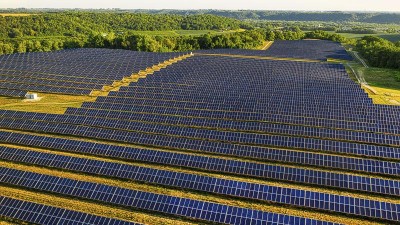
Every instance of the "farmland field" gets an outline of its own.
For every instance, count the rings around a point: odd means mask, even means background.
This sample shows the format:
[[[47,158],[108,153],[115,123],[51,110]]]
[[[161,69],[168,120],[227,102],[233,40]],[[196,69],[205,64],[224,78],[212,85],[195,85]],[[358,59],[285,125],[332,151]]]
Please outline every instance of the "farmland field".
[[[352,64],[357,71],[361,71],[371,86],[386,88],[399,88],[397,75],[388,70],[364,69],[336,42],[317,40],[296,41],[277,41],[263,44],[267,50],[231,49],[216,49],[187,52],[155,53],[113,49],[84,48],[0,56],[0,111],[0,223],[38,223],[45,218],[51,218],[55,224],[71,220],[80,224],[269,224],[396,224],[400,218],[400,169],[399,106],[377,105],[350,75],[343,64]],[[37,92],[42,99],[29,102],[22,99],[29,92]],[[180,32],[179,35],[201,35],[201,32]],[[387,75],[380,77],[373,76],[378,73]]]
[[[347,38],[350,38],[359,39],[365,36],[377,36],[390,41],[395,42],[400,41],[400,34],[388,34],[384,33],[372,34],[363,34],[345,33],[336,33],[343,36]],[[334,33],[336,32],[330,31],[327,32],[330,33]]]

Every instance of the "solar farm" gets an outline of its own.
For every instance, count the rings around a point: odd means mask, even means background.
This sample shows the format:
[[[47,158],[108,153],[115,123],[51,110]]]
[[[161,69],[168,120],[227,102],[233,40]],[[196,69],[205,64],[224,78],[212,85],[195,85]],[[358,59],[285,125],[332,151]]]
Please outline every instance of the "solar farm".
[[[76,107],[67,107],[62,113],[40,112],[0,108],[0,219],[6,224],[24,223],[33,224],[305,224],[397,224],[400,220],[400,108],[396,106],[375,105],[361,87],[351,77],[342,63],[331,63],[327,59],[337,59],[342,62],[352,58],[339,43],[319,40],[277,41],[267,50],[250,50],[228,49],[200,50],[193,53],[151,53],[112,49],[75,49],[50,52],[17,54],[0,56],[0,98],[19,98],[29,93],[86,96],[95,98]]]

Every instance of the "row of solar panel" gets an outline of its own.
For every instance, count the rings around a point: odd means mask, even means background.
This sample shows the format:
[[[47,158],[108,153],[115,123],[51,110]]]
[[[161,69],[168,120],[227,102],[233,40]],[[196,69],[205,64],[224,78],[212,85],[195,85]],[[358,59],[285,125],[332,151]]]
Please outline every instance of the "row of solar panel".
[[[364,117],[340,112],[336,112],[328,113],[320,111],[306,111],[311,109],[293,106],[281,111],[273,109],[265,109],[264,112],[257,110],[248,111],[232,110],[233,111],[223,110],[224,106],[216,106],[221,108],[219,109],[207,109],[207,106],[197,108],[200,104],[183,103],[168,101],[163,101],[151,99],[139,99],[136,101],[128,98],[126,102],[132,102],[132,104],[114,102],[115,99],[109,97],[105,98],[99,98],[98,102],[87,102],[83,103],[82,107],[87,108],[94,108],[118,111],[134,112],[142,109],[146,109],[150,112],[157,110],[164,110],[173,112],[178,110],[178,115],[186,115],[196,117],[203,117],[227,119],[258,121],[263,121],[265,117],[284,115],[290,116],[311,117],[317,119],[331,119],[345,121],[350,121],[364,123],[372,123],[385,122],[385,118],[382,116],[377,117],[368,115]],[[386,123],[380,124],[385,125],[398,122],[395,118],[388,116]],[[276,121],[280,123],[285,121]],[[307,113],[301,113],[303,112],[309,112]]]
[[[265,93],[253,93],[255,92],[247,93],[236,93],[237,88],[233,93],[228,91],[223,93],[219,90],[206,90],[203,88],[194,88],[190,86],[186,89],[182,89],[177,85],[173,88],[164,88],[160,87],[156,88],[150,87],[145,87],[146,84],[140,84],[144,86],[131,86],[121,87],[118,91],[112,92],[113,96],[127,97],[148,98],[148,96],[163,96],[173,100],[201,102],[207,99],[211,99],[215,102],[226,100],[227,102],[238,103],[263,103],[265,104],[273,100],[286,102],[289,101],[299,101],[311,104],[314,100],[317,104],[325,100],[329,100],[326,104],[333,104],[334,100],[343,102],[343,103],[370,103],[372,100],[361,95],[350,99],[344,99],[340,96],[335,95],[329,96],[325,95],[321,96],[310,95],[306,97],[303,95],[298,95],[303,92],[296,93],[292,92],[284,96],[280,93],[271,93],[268,95]],[[251,102],[241,102],[245,99],[249,100]],[[363,104],[359,106],[364,106]]]
[[[24,222],[35,224],[42,224],[46,225],[61,224],[88,225],[108,224],[109,225],[140,225],[137,223],[129,222],[85,213],[54,207],[16,199],[3,196],[0,196],[0,216]]]
[[[15,90],[4,89],[0,89],[0,96],[15,97],[24,97],[27,93],[27,91]]]
[[[231,149],[229,144],[223,144],[218,150],[210,148],[203,149],[201,148],[197,151],[205,151],[210,153],[232,155],[234,156],[251,158],[259,160],[275,161],[289,163],[293,163],[311,166],[334,168],[353,171],[373,173],[387,175],[396,175],[400,174],[400,164],[398,163],[383,161],[350,157],[328,155],[306,152],[294,151],[281,149],[263,148],[252,146],[242,146],[232,145]]]
[[[133,90],[132,92],[126,91],[116,92],[112,92],[111,96],[114,98],[141,99],[147,99],[158,98],[163,101],[188,102],[195,104],[207,103],[219,109],[217,104],[223,106],[222,103],[227,104],[228,108],[233,108],[233,106],[239,107],[248,106],[250,110],[251,108],[262,109],[269,104],[273,107],[278,109],[283,107],[282,104],[291,104],[295,106],[314,108],[317,108],[319,104],[326,108],[327,107],[337,106],[341,105],[346,106],[354,105],[358,108],[374,108],[368,104],[371,99],[364,101],[363,99],[359,101],[355,100],[347,101],[343,101],[339,103],[336,103],[337,99],[329,98],[308,98],[301,96],[287,96],[283,98],[278,95],[271,95],[265,98],[260,96],[252,96],[240,95],[232,97],[227,95],[223,96],[214,95],[213,91],[210,91],[206,96],[202,96],[197,92],[189,92],[181,93],[177,92],[173,94],[165,93],[161,90],[157,91],[137,93]],[[324,100],[330,101],[323,105]]]
[[[340,44],[340,43],[322,40],[302,40],[298,41],[275,41],[266,51],[254,50],[232,49],[222,49],[202,50],[196,51],[197,53],[210,54],[224,54],[235,55],[258,56],[270,56],[275,57],[298,58],[324,60],[330,58],[348,60],[352,60],[352,58]]]
[[[346,74],[345,67],[341,64],[327,64],[304,62],[281,61],[273,60],[247,59],[215,56],[195,56],[197,57],[192,57],[185,60],[186,63],[172,66],[170,70],[165,72],[171,74],[172,79],[182,77],[180,76],[185,76],[184,72],[188,72],[187,76],[194,73],[198,73],[202,66],[209,68],[214,68],[214,70],[209,71],[212,75],[222,71],[234,71],[231,69],[235,68],[239,69],[238,72],[243,72],[247,71],[255,73],[244,73],[243,77],[236,73],[231,73],[232,76],[240,79],[244,79],[244,77],[253,77],[257,80],[265,81],[265,79],[282,79],[290,76],[290,72],[296,72],[300,75],[292,78],[295,80],[302,79],[306,77],[311,78],[317,82],[323,82],[323,78],[332,80],[336,80],[336,82],[340,82],[351,80]],[[200,80],[205,81],[205,74],[199,74],[199,80],[194,77],[190,77],[189,80],[198,81]],[[188,66],[198,61],[199,65],[194,65],[196,70],[190,70]],[[236,63],[231,65],[227,64],[222,64],[218,67],[215,65],[222,62],[231,62]],[[255,76],[258,74],[270,75],[272,76],[265,77]],[[225,79],[225,77],[212,77],[212,79]],[[345,85],[354,85],[354,83],[348,83]],[[312,80],[307,80],[304,82],[309,82]],[[238,80],[234,80],[231,82],[235,82]],[[250,83],[255,82],[250,80]],[[333,86],[332,86],[332,88],[338,88]]]
[[[288,95],[283,98],[280,94],[276,95],[271,94],[270,96],[264,97],[256,95],[252,96],[248,95],[235,95],[237,96],[220,95],[210,90],[208,93],[202,96],[197,91],[181,93],[177,90],[177,92],[167,90],[171,93],[166,93],[161,89],[157,90],[153,90],[146,92],[137,92],[136,90],[126,91],[120,90],[111,92],[110,96],[114,98],[140,99],[151,99],[158,98],[164,101],[186,102],[197,103],[208,103],[209,105],[226,104],[231,108],[229,105],[239,106],[247,106],[253,108],[262,109],[270,104],[270,105],[278,110],[283,107],[282,104],[294,105],[299,107],[316,108],[320,105],[325,108],[342,105],[345,106],[349,106],[352,104],[358,109],[364,109],[368,108],[375,109],[372,105],[369,105],[370,99],[365,99],[347,101],[343,101],[339,103],[336,103],[337,99],[327,97],[316,99],[318,98],[309,98],[297,95],[295,96]],[[328,100],[325,105],[322,104],[324,100]]]
[[[4,70],[0,69],[0,75],[3,76],[19,77],[24,78],[36,78],[40,77],[40,79],[65,81],[70,82],[82,83],[95,84],[101,84],[103,85],[112,84],[113,81],[111,80],[99,78],[87,78],[81,77],[71,76],[52,74],[37,73],[25,71],[20,71]]]
[[[298,80],[299,84],[295,84],[289,89],[288,85],[283,83],[285,79],[290,79],[289,78],[271,79],[273,78],[260,80],[258,84],[252,83],[259,80],[257,79],[254,81],[243,84],[230,90],[233,92],[232,90],[238,90],[243,93],[249,93],[249,90],[244,88],[251,88],[251,90],[256,90],[262,93],[271,88],[273,88],[272,84],[267,82],[276,82],[276,85],[282,86],[284,89],[279,90],[278,92],[283,92],[285,89],[288,90],[300,92],[302,86],[308,86],[304,88],[304,92],[315,92],[319,89],[320,90],[326,89],[326,94],[331,94],[339,91],[338,89],[329,85],[328,82],[330,81],[338,85],[342,85],[346,87],[351,89],[343,91],[353,94],[351,95],[359,94],[363,94],[361,91],[357,90],[357,86],[353,84],[347,84],[350,81],[344,80],[340,83],[334,80],[325,79],[319,82],[307,81],[309,82],[304,81],[305,77],[301,80]],[[239,84],[239,81],[245,81],[253,78],[252,76],[241,78],[237,78],[235,82],[228,80],[226,76],[230,75],[231,71],[224,71],[216,72],[215,76],[222,74],[218,79],[214,79],[210,78],[208,81],[201,77],[195,80],[187,76],[192,75],[197,75],[198,73],[187,74],[177,77],[177,74],[171,75],[171,71],[163,71],[163,70],[159,72],[150,76],[148,81],[144,81],[141,83],[154,82],[161,82],[165,81],[171,83],[189,84],[193,84],[198,86],[205,86],[220,87],[229,90],[226,86],[216,83],[211,83],[211,81],[226,81],[233,85]],[[264,76],[270,76],[270,74],[256,74],[261,77]],[[170,75],[171,79],[167,79]],[[209,74],[212,76],[213,74]]]
[[[306,55],[304,56],[307,58],[319,57],[324,58],[331,58],[347,60],[352,60],[352,57],[348,54],[344,48],[339,42],[335,42],[320,40],[301,40],[297,41],[275,41],[271,47],[266,51],[270,54],[277,57],[284,56],[293,57]]]
[[[300,116],[273,114],[248,113],[238,112],[214,111],[208,111],[192,109],[170,108],[151,106],[145,106],[125,107],[121,104],[114,105],[112,104],[105,104],[93,102],[84,102],[81,107],[88,109],[92,109],[131,113],[140,113],[164,115],[170,115],[191,117],[200,118],[211,118],[209,119],[217,118],[223,120],[254,121],[261,122],[278,123],[302,125],[343,129],[358,131],[363,131],[381,133],[387,133],[396,134],[400,132],[399,126],[391,124],[386,124],[378,123],[373,121],[365,122],[349,121],[325,118],[313,118]]]
[[[104,86],[102,85],[96,84],[80,83],[64,81],[52,80],[48,80],[33,78],[22,78],[18,77],[0,76],[0,82],[4,82],[9,84],[10,88],[15,87],[13,86],[17,84],[36,85],[40,86],[44,85],[73,88],[80,89],[87,89],[91,90],[96,89],[100,89]]]
[[[0,168],[1,177],[0,181],[4,183],[47,192],[66,195],[77,198],[94,200],[99,202],[137,209],[183,217],[212,222],[228,224],[265,224],[270,221],[291,224],[333,224],[325,222],[286,215],[266,212],[214,203],[194,200],[190,199],[134,190],[101,184],[75,180],[29,172],[5,168]],[[397,213],[386,207],[391,207],[391,205],[383,204],[382,210],[370,210],[371,215],[386,217],[385,219],[397,219]]]
[[[290,79],[281,77],[275,80],[273,76],[262,80],[255,78],[255,80],[238,86],[234,86],[231,90],[238,90],[242,93],[250,93],[250,91],[244,88],[248,87],[258,91],[264,94],[267,89],[273,88],[273,86],[270,82],[276,81],[276,84],[285,88],[278,91],[279,93],[285,90],[298,91],[300,93],[302,86],[305,92],[314,92],[318,89],[322,90],[323,87],[329,95],[330,94],[340,91],[336,87],[330,86],[328,82],[332,82],[332,83],[345,86],[345,88],[350,88],[350,90],[343,91],[354,94],[363,94],[361,91],[356,89],[358,87],[354,84],[348,84],[349,81],[344,79],[340,82],[336,81],[337,80],[324,79],[320,81],[305,81],[306,77],[298,80],[299,83],[294,83],[290,90],[287,84],[283,83],[285,79]],[[188,75],[198,75],[198,73],[191,72],[191,74],[188,69],[188,74],[178,76],[175,72],[172,76],[169,67],[166,71],[162,70],[154,74],[149,76],[149,80],[143,81],[141,83],[167,82],[171,83],[190,84],[200,86],[220,87],[228,90],[229,88],[221,84],[210,82],[213,81],[220,81],[224,80],[234,85],[239,84],[240,81],[245,81],[253,78],[252,76],[239,78],[231,77],[237,79],[234,81],[229,80],[227,76],[231,75],[231,71],[222,70],[210,75],[209,81],[207,80],[200,75],[196,80]],[[272,74],[261,74],[254,74],[259,77],[268,76],[272,76]],[[213,75],[217,76],[219,73],[221,76],[217,78],[213,78]],[[255,81],[259,81],[259,83],[254,83]],[[187,60],[183,61],[188,64]],[[189,62],[193,64],[197,62]],[[166,78],[170,76],[170,80]],[[136,86],[134,84],[130,87]]]
[[[238,105],[220,102],[212,103],[207,102],[173,101],[163,98],[151,97],[143,99],[141,98],[132,98],[110,97],[101,96],[96,99],[96,104],[103,104],[106,110],[108,104],[110,109],[112,109],[113,105],[127,111],[138,106],[149,106],[170,108],[189,109],[205,111],[239,112],[244,114],[249,113],[259,113],[260,118],[264,114],[280,114],[298,116],[302,116],[352,121],[369,122],[376,122],[380,121],[386,123],[394,123],[400,125],[399,121],[400,117],[399,114],[395,115],[389,115],[385,118],[383,115],[377,116],[374,114],[363,114],[362,111],[359,112],[355,109],[353,114],[347,110],[338,110],[328,111],[316,104],[310,107],[305,104],[301,104],[297,102],[289,107],[285,107],[286,103],[272,102],[269,104],[256,106],[253,104],[243,104],[239,103]],[[350,107],[350,105],[336,105],[335,108],[344,107]]]
[[[208,172],[212,171],[215,172],[239,175],[248,177],[272,179],[285,182],[294,182],[342,189],[387,195],[399,195],[398,181],[340,173],[289,167],[231,160],[204,156],[198,156],[189,154],[177,153],[120,146],[73,140],[17,133],[7,132],[0,132],[1,142],[36,147],[52,149],[62,151],[79,153],[123,159],[142,162],[204,170]]]
[[[163,70],[157,71],[148,77],[150,79],[141,81],[143,83],[167,82],[163,87],[169,87],[168,83],[177,83],[186,84],[205,85],[220,86],[229,89],[218,83],[213,83],[210,81],[218,81],[225,80],[233,84],[237,84],[241,81],[248,81],[240,86],[233,86],[233,89],[242,89],[247,86],[259,89],[262,93],[266,91],[261,88],[264,85],[269,88],[274,86],[271,82],[275,81],[277,85],[281,86],[285,89],[276,91],[291,90],[300,91],[301,87],[306,91],[311,91],[321,87],[326,87],[328,92],[338,91],[338,87],[329,85],[329,81],[333,84],[342,85],[349,89],[343,91],[347,92],[354,91],[354,93],[362,94],[362,91],[356,89],[357,85],[354,83],[348,83],[351,81],[349,77],[345,77],[345,71],[340,72],[341,69],[320,67],[321,70],[319,74],[327,74],[319,76],[312,70],[317,68],[311,68],[304,71],[300,71],[296,68],[291,69],[289,68],[281,71],[274,68],[283,65],[277,64],[274,60],[272,71],[265,71],[269,64],[263,65],[259,65],[259,70],[243,69],[243,62],[236,62],[238,65],[227,68],[221,68],[214,64],[216,62],[210,62],[211,65],[205,64],[206,60],[202,57],[196,56],[187,59],[178,64],[170,65],[167,70]],[[291,89],[283,82],[291,78],[290,74],[294,73],[299,75],[290,82],[302,82],[293,84],[293,89]],[[217,56],[212,60],[221,63],[233,63],[229,60],[220,60]],[[200,74],[208,69],[213,69],[210,73],[209,80],[206,79],[206,74]],[[190,70],[190,66],[195,66],[194,70]],[[236,80],[228,80],[229,76]],[[235,74],[234,69],[238,70]],[[194,75],[199,76],[194,78]]]
[[[64,61],[65,59],[74,60],[79,62],[83,59],[86,59],[96,61],[105,61],[104,57],[107,56],[106,60],[115,61],[120,61],[121,59],[130,60],[129,56],[135,56],[135,58],[141,58],[145,59],[149,57],[160,57],[171,58],[188,54],[184,52],[155,53],[150,52],[128,51],[130,50],[115,49],[93,48],[78,48],[76,49],[66,49],[58,51],[46,52],[30,52],[17,54],[5,55],[1,56],[5,59],[10,60],[39,60],[50,59],[53,61]]]
[[[9,160],[49,167],[93,174],[123,179],[127,179],[154,184],[180,188],[217,194],[264,201],[301,207],[310,208],[335,212],[381,219],[387,219],[385,214],[394,215],[396,211],[400,209],[394,204],[350,197],[316,192],[251,183],[216,178],[205,176],[182,173],[121,164],[66,156],[2,147],[0,145],[0,157],[4,160]],[[397,188],[400,189],[400,183],[396,182]]]
[[[337,139],[344,139],[357,141],[361,142],[382,144],[391,145],[397,146],[398,145],[397,141],[398,137],[394,135],[382,134],[364,134],[360,132],[353,132],[354,136],[348,137],[345,135],[340,136],[340,133],[346,133],[343,131],[328,131],[326,137],[326,138]],[[107,108],[107,104],[102,105],[98,103],[85,103],[81,106],[85,108],[105,109]],[[394,124],[390,125],[379,124],[378,127],[383,128],[389,127],[395,130],[398,130],[398,125]],[[264,139],[256,140],[257,141],[264,145],[276,145],[271,143],[265,143],[265,137]],[[320,133],[311,131],[312,127],[310,129],[311,136],[318,136]],[[174,115],[173,111],[180,111],[178,110],[169,110],[166,114],[170,115]],[[119,111],[121,108],[112,107],[115,105],[111,105],[111,110],[115,110]],[[309,146],[302,146],[305,148],[316,149],[315,147]],[[281,133],[288,133],[293,134],[296,132],[278,132]],[[201,117],[209,118],[206,116],[212,114],[210,113]],[[174,132],[174,128],[170,128],[171,132]],[[354,129],[352,126],[351,130],[361,130],[359,129]],[[138,106],[135,110],[140,111]],[[127,106],[124,108],[128,109],[131,108]],[[128,126],[124,125],[124,130]],[[285,146],[288,147],[297,147],[295,146]],[[213,117],[216,118],[224,118],[222,117]],[[187,116],[191,116],[194,114],[190,114]],[[300,129],[300,133],[304,132]],[[212,133],[217,131],[209,131]],[[149,125],[142,125],[145,126],[151,126]],[[282,140],[287,137],[283,137]],[[379,139],[383,137],[385,139]],[[120,106],[123,107],[122,103]],[[364,126],[368,125],[363,124]],[[321,141],[325,142],[324,140]]]
[[[185,150],[212,152],[222,154],[230,155],[234,152],[248,151],[254,149],[253,154],[258,154],[264,150],[264,148],[258,147],[202,140],[192,139],[154,134],[142,133],[83,126],[79,125],[40,122],[42,121],[19,120],[7,118],[0,118],[0,127],[4,128],[22,130],[28,130],[38,132],[54,133],[59,134],[100,139],[105,140],[122,142],[142,145]],[[322,140],[307,138],[270,135],[265,141],[263,145],[291,148],[305,149],[318,151],[349,154],[362,156],[366,156],[395,159],[400,159],[400,154],[398,148],[354,143],[343,142],[327,140]]]
[[[203,69],[214,68],[208,72],[212,75],[217,74],[222,72],[222,76],[210,76],[211,79],[226,79],[226,74],[229,72],[231,76],[242,80],[248,77],[254,77],[255,81],[260,81],[267,84],[266,81],[271,80],[283,81],[287,78],[291,77],[291,73],[295,72],[299,76],[292,76],[293,81],[302,80],[307,83],[313,84],[313,82],[327,84],[327,81],[332,81],[342,83],[347,86],[356,86],[356,84],[347,82],[351,80],[347,74],[344,66],[340,64],[329,64],[283,61],[267,60],[249,59],[225,57],[213,56],[197,56],[186,59],[185,63],[173,65],[166,71],[155,72],[158,74],[171,74],[171,81],[178,80],[183,76],[188,77],[189,81],[211,83],[205,79],[206,75],[204,74],[200,74],[199,71],[203,71]],[[230,62],[235,64],[222,64],[217,68],[216,63],[226,63]],[[235,69],[244,74],[236,73],[235,74],[233,69]],[[189,75],[192,74],[199,74],[198,78]],[[190,65],[194,65],[194,70],[190,70]],[[256,82],[250,79],[248,84]],[[330,88],[338,89],[338,87],[332,86]],[[238,80],[233,80],[229,82],[238,82]],[[166,77],[161,77],[158,79],[166,79]],[[311,87],[305,86],[306,89]],[[247,71],[251,73],[243,73]]]
[[[146,53],[118,50],[109,50],[86,49],[82,50],[77,50],[61,51],[46,53],[33,53],[17,54],[0,56],[0,73],[6,75],[1,75],[0,78],[4,82],[0,84],[0,88],[11,90],[30,91],[82,95],[88,95],[94,89],[100,89],[114,80],[120,80],[124,77],[129,76],[136,71],[143,70],[147,68],[176,56],[183,54],[181,53],[169,53],[165,54],[151,53]],[[102,81],[94,81],[94,79],[99,79]],[[86,82],[87,81],[93,82],[93,84]],[[102,54],[107,55],[107,57],[102,56]],[[74,83],[77,81],[81,83]]]
[[[332,129],[328,128],[297,125],[293,125],[281,123],[257,122],[233,120],[226,120],[210,118],[202,118],[178,115],[154,114],[144,113],[122,112],[103,109],[85,108],[68,108],[64,114],[74,116],[79,116],[100,118],[124,121],[132,121],[175,125],[180,126],[198,127],[210,129],[227,130],[243,132],[262,133],[271,133],[292,134],[298,136],[314,137],[344,140],[351,140],[355,136],[372,136],[379,137],[383,140],[392,136],[387,131],[385,135],[379,132],[376,133],[370,130],[366,132],[341,129]],[[11,116],[14,114],[22,114],[11,111],[0,111],[0,115],[6,115]],[[53,115],[45,115],[46,119],[53,120]],[[398,128],[398,126],[391,125],[391,127]],[[31,116],[35,115],[27,113]]]
[[[73,124],[115,129],[120,130],[168,135],[175,136],[233,143],[256,145],[263,145],[267,142],[267,146],[272,140],[276,140],[282,144],[273,143],[273,145],[285,145],[286,142],[291,142],[284,136],[275,136],[275,134],[279,134],[302,137],[308,137],[350,141],[363,143],[391,145],[396,146],[400,146],[400,136],[384,134],[366,133],[351,131],[329,129],[309,127],[294,126],[278,124],[263,124],[263,134],[257,133],[237,132],[237,127],[230,127],[236,131],[224,131],[220,130],[221,126],[216,130],[206,129],[213,126],[208,124],[204,125],[205,129],[177,126],[176,121],[171,121],[171,124],[163,125],[161,120],[153,121],[139,120],[135,121],[128,121],[100,118],[89,118],[88,116],[70,115],[54,115],[41,113],[23,112],[0,110],[0,118],[23,119],[35,121],[41,121],[54,123]],[[141,116],[142,119],[147,117]]]
[[[47,85],[33,85],[27,84],[7,83],[0,83],[0,88],[5,89],[12,90],[29,91],[33,91],[49,93],[72,94],[70,95],[88,95],[90,94],[92,90],[86,89],[79,89],[66,87],[62,87]]]
[[[322,96],[314,96],[322,91],[318,90],[306,92],[302,90],[294,90],[283,92],[265,93],[259,90],[245,87],[242,89],[230,89],[228,90],[221,87],[217,87],[202,85],[197,88],[190,87],[189,85],[188,90],[181,89],[177,84],[176,88],[146,87],[147,83],[135,83],[137,86],[122,87],[120,91],[114,93],[115,96],[138,97],[146,98],[146,94],[153,93],[153,94],[166,95],[165,97],[172,98],[183,101],[187,100],[191,101],[200,102],[208,100],[208,99],[216,101],[223,100],[240,102],[243,99],[247,99],[252,102],[266,103],[272,101],[293,102],[300,101],[310,105],[320,103],[324,100],[326,100],[326,104],[332,105],[347,104],[352,103],[359,107],[367,107],[374,108],[370,99],[368,99],[365,93],[361,94],[353,94],[352,96],[347,93],[343,92],[341,94],[331,93],[326,93]],[[263,86],[264,90],[268,90],[268,87]],[[340,99],[348,98],[344,100]]]
[[[165,81],[171,83],[205,85],[220,86],[227,89],[227,87],[217,83],[212,84],[211,81],[220,81],[225,80],[233,84],[237,84],[241,81],[245,81],[254,77],[254,80],[248,81],[240,86],[234,86],[233,89],[242,89],[246,86],[261,90],[263,92],[262,86],[265,85],[269,88],[274,87],[270,82],[275,81],[277,85],[281,85],[284,89],[278,91],[289,90],[301,91],[299,89],[303,86],[305,91],[311,91],[321,87],[326,87],[328,93],[332,93],[334,91],[338,91],[338,88],[334,86],[329,86],[328,82],[332,82],[334,84],[343,85],[352,90],[344,90],[347,92],[354,91],[354,93],[362,94],[362,91],[355,89],[357,88],[356,84],[348,83],[350,80],[346,78],[337,79],[325,78],[315,78],[308,76],[299,74],[299,78],[293,80],[301,83],[293,83],[293,89],[290,89],[284,81],[291,77],[283,74],[290,72],[295,73],[297,70],[289,71],[281,71],[279,75],[275,70],[267,73],[259,72],[253,72],[252,76],[246,75],[246,72],[251,72],[253,71],[236,71],[239,73],[245,74],[243,76],[239,77],[234,76],[232,68],[228,68],[219,71],[215,71],[210,74],[210,79],[206,80],[206,76],[199,73],[206,70],[196,69],[198,70],[191,70],[188,68],[181,68],[186,72],[181,74],[177,72],[173,73],[173,69],[169,70],[156,72],[153,75],[149,76],[150,80],[143,81],[143,83],[148,83]],[[183,62],[189,65],[201,62],[191,61],[188,59]],[[232,76],[236,80],[228,80],[228,75]],[[216,69],[216,64],[212,67],[203,69]],[[339,74],[333,74],[330,76],[343,76]],[[192,75],[198,75],[199,77],[195,79]],[[217,77],[218,73],[222,76]],[[229,60],[225,63],[231,63]],[[166,78],[170,76],[170,80]],[[254,82],[259,81],[259,84]]]
[[[43,53],[17,54],[4,56],[0,57],[0,67],[4,69],[11,69],[24,70],[32,72],[42,72],[63,75],[63,74],[84,76],[85,77],[92,77],[115,78],[117,75],[118,78],[130,75],[135,71],[142,70],[169,59],[182,54],[183,53],[169,53],[165,54],[155,53],[149,53],[107,49],[102,51],[98,51],[95,49],[88,49],[80,50],[74,49],[76,50],[52,52],[44,54]],[[101,53],[107,55],[107,57],[102,56]],[[41,59],[40,56],[47,56]]]

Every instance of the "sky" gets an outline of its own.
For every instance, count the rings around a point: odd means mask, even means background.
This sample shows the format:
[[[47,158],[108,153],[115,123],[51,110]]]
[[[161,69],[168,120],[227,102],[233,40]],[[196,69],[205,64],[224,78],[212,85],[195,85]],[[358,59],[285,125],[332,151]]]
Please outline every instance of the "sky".
[[[400,12],[400,0],[315,0],[0,0],[0,8],[89,8],[109,8],[132,9],[224,9],[229,10],[242,9],[265,10],[290,10],[313,11],[387,11]]]

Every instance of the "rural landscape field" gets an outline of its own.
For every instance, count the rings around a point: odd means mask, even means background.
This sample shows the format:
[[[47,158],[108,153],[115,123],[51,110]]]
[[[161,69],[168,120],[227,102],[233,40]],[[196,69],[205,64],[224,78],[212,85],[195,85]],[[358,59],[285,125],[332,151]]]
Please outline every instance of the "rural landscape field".
[[[158,5],[151,9],[144,3],[89,1],[6,1],[0,4],[0,225],[23,224],[119,225],[154,224],[322,225],[347,224],[353,225],[400,224],[400,5],[390,6],[389,12],[371,3],[365,3],[362,8],[335,8],[310,0],[299,1],[307,8],[301,8],[287,0],[266,5],[260,1],[207,2],[203,8],[194,1],[149,1]],[[338,0],[342,6],[356,7]]]

